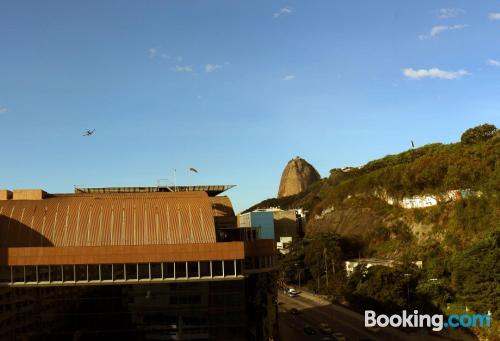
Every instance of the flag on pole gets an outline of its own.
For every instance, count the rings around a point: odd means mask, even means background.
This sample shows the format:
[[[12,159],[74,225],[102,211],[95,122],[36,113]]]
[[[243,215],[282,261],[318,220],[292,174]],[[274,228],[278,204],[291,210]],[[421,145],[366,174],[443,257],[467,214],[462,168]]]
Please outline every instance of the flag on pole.
[[[199,173],[197,169],[191,167],[191,168],[188,169],[192,172]]]

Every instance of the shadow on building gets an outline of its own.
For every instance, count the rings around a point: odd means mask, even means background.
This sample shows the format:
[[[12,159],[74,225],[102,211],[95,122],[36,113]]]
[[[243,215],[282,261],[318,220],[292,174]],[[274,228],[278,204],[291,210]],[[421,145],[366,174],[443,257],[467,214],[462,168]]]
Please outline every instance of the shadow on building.
[[[0,215],[0,245],[2,249],[6,249],[8,247],[29,247],[33,246],[46,247],[53,246],[52,242],[43,235],[29,226],[22,223],[15,219],[11,219],[4,215]],[[6,254],[7,250],[4,250],[3,253]]]
[[[8,289],[15,291],[16,297],[30,297],[26,304],[29,315],[23,316],[20,311],[16,312],[18,326],[9,337],[0,340],[32,340],[36,341],[95,340],[228,340],[263,340],[273,333],[277,333],[277,312],[275,302],[275,293],[270,283],[275,282],[266,274],[250,275],[245,281],[221,281],[190,283],[149,284],[141,285],[116,285],[81,287],[37,288],[24,288]],[[23,325],[21,318],[28,320]]]
[[[23,289],[13,288],[6,286],[0,286],[0,340],[23,340],[19,335],[29,335],[32,328],[39,328],[41,324],[40,313],[47,308],[42,297],[43,289]],[[14,275],[13,271],[9,265],[9,248],[18,247],[28,247],[34,244],[38,246],[47,247],[53,246],[52,243],[42,235],[28,226],[16,220],[0,215],[0,282],[9,282]],[[19,277],[23,274],[17,274]]]

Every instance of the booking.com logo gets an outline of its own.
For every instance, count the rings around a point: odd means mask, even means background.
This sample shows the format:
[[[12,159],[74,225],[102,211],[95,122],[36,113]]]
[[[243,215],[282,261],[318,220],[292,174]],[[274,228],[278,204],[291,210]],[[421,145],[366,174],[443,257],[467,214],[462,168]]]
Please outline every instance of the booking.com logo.
[[[389,326],[394,327],[408,327],[412,328],[425,327],[432,327],[432,331],[440,331],[444,328],[471,327],[490,327],[491,323],[490,315],[473,315],[465,314],[461,315],[453,314],[449,316],[445,322],[444,316],[440,314],[433,315],[423,314],[419,314],[418,310],[414,310],[412,315],[405,310],[403,310],[401,315],[396,314],[389,316],[383,314],[377,315],[375,311],[367,310],[365,313],[365,327],[385,327]]]

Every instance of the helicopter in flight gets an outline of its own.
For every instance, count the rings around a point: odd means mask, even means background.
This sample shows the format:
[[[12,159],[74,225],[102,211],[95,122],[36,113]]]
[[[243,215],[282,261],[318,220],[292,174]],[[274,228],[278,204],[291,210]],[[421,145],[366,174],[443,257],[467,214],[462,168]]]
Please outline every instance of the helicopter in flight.
[[[90,136],[94,134],[95,130],[96,129],[91,130],[87,129],[82,136]]]

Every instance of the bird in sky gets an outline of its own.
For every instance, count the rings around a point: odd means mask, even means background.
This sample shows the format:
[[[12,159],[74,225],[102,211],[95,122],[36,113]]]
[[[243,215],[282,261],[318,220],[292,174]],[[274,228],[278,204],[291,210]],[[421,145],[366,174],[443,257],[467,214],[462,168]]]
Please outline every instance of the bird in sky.
[[[91,130],[87,129],[82,136],[90,136],[94,134],[95,129]]]
[[[189,167],[189,171],[197,173],[199,173],[197,169],[191,167],[190,169]]]

